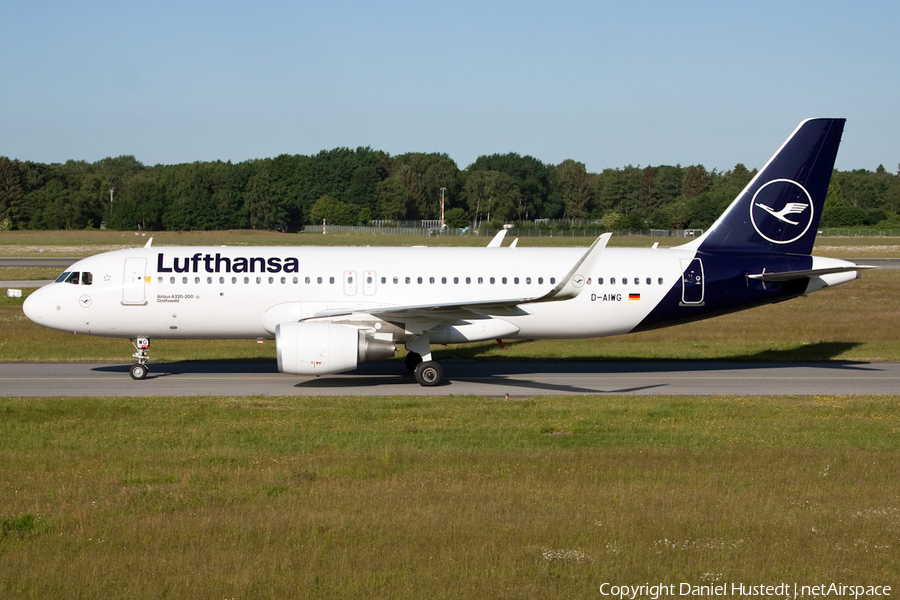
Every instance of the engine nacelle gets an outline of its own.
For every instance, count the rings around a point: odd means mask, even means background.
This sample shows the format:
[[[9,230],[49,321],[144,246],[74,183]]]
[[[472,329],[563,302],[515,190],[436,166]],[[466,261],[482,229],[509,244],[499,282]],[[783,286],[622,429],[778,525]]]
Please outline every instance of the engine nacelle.
[[[287,322],[277,325],[275,329],[278,368],[280,372],[303,375],[315,375],[344,372],[355,369],[359,362],[389,358],[395,354],[395,346],[391,341],[368,339],[364,331],[351,326],[326,323]]]

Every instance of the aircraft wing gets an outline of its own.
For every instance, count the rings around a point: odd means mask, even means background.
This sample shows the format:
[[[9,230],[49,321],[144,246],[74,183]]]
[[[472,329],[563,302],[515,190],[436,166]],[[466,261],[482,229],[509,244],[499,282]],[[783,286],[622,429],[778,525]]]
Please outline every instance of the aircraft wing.
[[[380,307],[376,308],[366,307],[328,310],[315,313],[311,318],[335,317],[363,313],[391,321],[404,321],[408,319],[431,319],[443,321],[456,318],[488,318],[488,316],[509,316],[527,314],[520,306],[524,304],[567,300],[577,297],[583,288],[586,280],[586,274],[591,273],[612,234],[604,232],[556,285],[552,290],[539,297],[519,297],[499,300],[467,301],[462,302]]]

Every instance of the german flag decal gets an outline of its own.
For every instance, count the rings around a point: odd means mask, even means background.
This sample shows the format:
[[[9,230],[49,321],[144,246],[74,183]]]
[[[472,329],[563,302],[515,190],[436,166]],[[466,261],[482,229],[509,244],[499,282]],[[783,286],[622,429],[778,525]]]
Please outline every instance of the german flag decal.
[[[629,296],[629,300],[640,300],[640,294],[638,293],[630,293]]]

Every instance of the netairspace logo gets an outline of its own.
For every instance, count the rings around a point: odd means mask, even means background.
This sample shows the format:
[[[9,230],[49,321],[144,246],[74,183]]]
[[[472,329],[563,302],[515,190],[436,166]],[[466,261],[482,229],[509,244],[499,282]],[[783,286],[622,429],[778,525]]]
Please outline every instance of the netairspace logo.
[[[871,585],[851,585],[840,583],[826,583],[810,585],[783,583],[773,585],[738,583],[721,583],[698,585],[683,582],[678,584],[666,584],[618,585],[604,582],[599,588],[600,596],[634,600],[643,599],[656,600],[675,597],[751,597],[806,598],[865,598],[890,597],[892,590],[891,586]]]

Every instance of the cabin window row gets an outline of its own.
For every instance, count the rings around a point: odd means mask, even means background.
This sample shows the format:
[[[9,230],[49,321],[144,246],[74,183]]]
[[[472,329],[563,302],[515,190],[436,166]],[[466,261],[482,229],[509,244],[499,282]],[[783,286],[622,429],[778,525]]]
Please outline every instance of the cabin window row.
[[[608,283],[610,285],[616,285],[617,281],[623,285],[631,285],[630,281],[635,285],[641,285],[641,277],[635,277],[631,279],[628,277],[622,277],[618,280],[614,277],[610,277]],[[650,277],[645,277],[645,285],[652,285],[653,279]],[[604,285],[605,280],[602,276],[597,279],[597,285]],[[659,285],[664,285],[664,279],[660,276],[657,280]],[[588,277],[587,284],[592,284],[591,278]]]
[[[478,284],[483,284],[486,280],[491,284],[495,284],[498,278],[492,277],[486,278],[477,276],[474,280]],[[322,284],[327,280],[330,285],[335,283],[335,277],[320,277],[315,277],[315,283]],[[242,278],[233,276],[230,279],[232,284],[238,283],[241,278],[244,284],[251,283],[251,278],[246,276]],[[304,278],[304,284],[313,284],[313,278],[308,276]],[[179,279],[170,275],[168,283],[175,284]],[[270,285],[276,283],[276,278],[271,276],[266,279]],[[202,281],[202,277],[194,277],[192,282],[199,285]],[[421,284],[425,283],[425,277],[416,277],[416,283]],[[185,276],[181,278],[181,283],[186,284],[190,282],[190,278]],[[464,277],[465,284],[470,284],[474,281],[472,277]],[[508,284],[510,278],[504,277],[498,279],[503,284]],[[220,276],[217,282],[225,285],[227,278]],[[278,278],[282,284],[288,283],[288,278],[283,276]],[[401,278],[393,276],[392,281],[395,285],[400,283]],[[414,278],[406,277],[402,280],[407,284],[411,284]],[[263,278],[258,276],[254,278],[256,284],[263,283]],[[206,284],[213,284],[214,277],[206,277]],[[520,277],[511,278],[513,284],[520,284]],[[387,284],[389,278],[381,276],[380,280],[382,284]],[[428,277],[428,283],[436,284],[436,277]],[[299,278],[295,275],[290,283],[299,284]],[[165,283],[165,277],[159,276],[157,280],[159,284]],[[523,282],[530,285],[532,281],[532,277],[526,277]],[[373,284],[373,277],[366,277],[366,284]],[[442,284],[448,284],[448,278],[443,276],[440,280]],[[461,279],[453,276],[452,280],[454,284],[459,284]],[[537,277],[537,284],[544,284],[544,277]],[[556,278],[550,277],[549,284],[556,284]],[[351,275],[347,279],[347,283],[352,284],[354,279]]]
[[[452,277],[453,284],[459,284],[461,280],[468,284],[484,284],[486,280],[490,284],[496,284],[499,278],[493,277],[462,278]],[[619,282],[623,285],[640,285],[642,281],[640,277],[631,278],[627,277],[609,277],[608,285],[615,285]],[[79,283],[79,272],[70,273],[62,273],[56,281],[62,281],[75,284]],[[511,279],[513,285],[518,285],[523,281],[518,277],[508,278],[502,276],[499,280],[502,285],[509,284]],[[240,278],[233,275],[230,279],[232,284],[237,284],[241,279],[244,284],[251,284],[251,278],[247,276]],[[92,280],[91,273],[81,273],[81,284],[90,285]],[[325,283],[326,278],[319,276],[315,278],[316,285]],[[603,285],[607,283],[604,277],[597,277],[596,285]],[[401,278],[394,275],[390,281],[394,284],[400,284]],[[424,284],[427,278],[415,277],[416,284]],[[404,277],[402,281],[406,284],[412,284],[413,277]],[[437,284],[437,278],[430,276],[427,280],[429,284]],[[643,280],[646,285],[652,285],[653,281],[652,277],[647,277]],[[308,276],[304,278],[304,284],[312,284],[313,278]],[[266,281],[273,285],[276,281],[276,277],[269,276]],[[279,278],[281,284],[288,284],[288,278],[283,276]],[[202,282],[202,277],[193,277],[193,283],[198,284]],[[334,284],[337,280],[333,276],[326,279],[329,284]],[[449,280],[447,277],[440,277],[440,284],[447,284]],[[532,277],[527,277],[523,279],[526,285],[532,284]],[[178,278],[170,275],[169,284],[175,284]],[[189,283],[190,278],[186,276],[181,278],[181,283],[185,284]],[[295,276],[290,279],[293,284],[299,284],[299,277]],[[227,277],[219,276],[218,283],[225,284]],[[258,285],[264,281],[261,276],[253,278]],[[365,283],[371,286],[374,277],[368,276]],[[544,284],[544,278],[539,276],[536,280],[538,285]],[[206,277],[206,284],[213,284],[214,277]],[[388,284],[388,278],[383,276],[380,279],[381,284]],[[347,276],[347,284],[353,284],[353,276]],[[657,280],[659,285],[664,285],[664,279],[660,276]],[[552,277],[548,279],[551,285],[556,284],[556,279]],[[159,276],[158,283],[163,284],[166,278]],[[587,284],[592,285],[592,278],[587,278]]]

